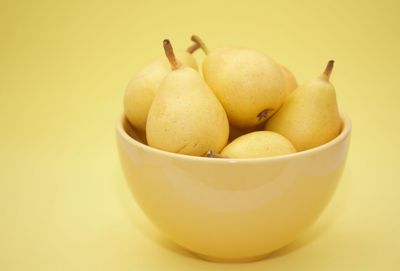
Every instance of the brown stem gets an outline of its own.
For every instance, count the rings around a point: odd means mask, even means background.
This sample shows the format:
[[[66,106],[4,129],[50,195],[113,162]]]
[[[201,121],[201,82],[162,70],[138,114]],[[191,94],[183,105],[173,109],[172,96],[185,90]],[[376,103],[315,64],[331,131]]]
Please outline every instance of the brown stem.
[[[200,48],[199,44],[195,43],[194,44],[189,47],[188,47],[186,51],[191,54],[195,52],[196,50]]]
[[[327,81],[329,81],[330,76],[332,72],[334,65],[334,60],[330,60],[327,65],[322,75],[321,74],[321,78]]]
[[[166,38],[163,42],[163,45],[166,57],[167,57],[170,64],[172,70],[176,70],[180,68],[182,65],[176,58],[174,53],[173,48],[169,40],[167,39]]]
[[[270,117],[273,110],[271,109],[264,109],[264,110],[260,112],[257,116],[257,117],[259,121],[263,121],[269,118]]]
[[[210,54],[209,53],[209,51],[207,47],[200,37],[196,35],[192,35],[191,38],[191,40],[195,42],[195,43],[199,45],[199,47],[203,50],[206,55]]]
[[[209,152],[208,150],[204,156],[206,157],[213,158],[225,158],[225,157],[219,154],[218,154],[215,152],[211,150],[209,150]]]

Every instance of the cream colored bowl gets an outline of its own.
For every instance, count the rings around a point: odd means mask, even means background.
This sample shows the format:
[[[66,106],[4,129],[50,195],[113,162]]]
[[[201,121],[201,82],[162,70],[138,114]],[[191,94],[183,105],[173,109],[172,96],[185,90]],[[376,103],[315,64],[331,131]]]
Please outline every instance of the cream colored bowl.
[[[214,260],[229,261],[239,261],[256,259],[284,246],[292,241],[307,227],[314,222],[326,206],[334,192],[340,178],[345,162],[350,140],[351,126],[349,119],[344,115],[342,133],[337,137],[328,143],[313,149],[279,157],[250,159],[226,159],[195,157],[171,153],[152,148],[140,142],[140,138],[123,117],[118,122],[116,127],[118,146],[122,167],[134,197],[150,220],[166,235],[178,244],[203,257]]]

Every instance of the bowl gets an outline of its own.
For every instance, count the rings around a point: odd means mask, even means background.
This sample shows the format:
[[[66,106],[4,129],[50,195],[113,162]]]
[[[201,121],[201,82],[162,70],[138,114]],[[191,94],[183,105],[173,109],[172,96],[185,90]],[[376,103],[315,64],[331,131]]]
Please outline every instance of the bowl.
[[[342,129],[340,134],[328,143],[309,150],[276,157],[248,159],[235,159],[196,157],[166,152],[148,146],[143,143],[143,134],[137,133],[123,116],[118,119],[116,127],[117,141],[121,165],[127,181],[134,197],[143,211],[159,230],[176,243],[201,257],[209,260],[231,262],[256,260],[290,243],[318,218],[333,195],[341,176],[345,163],[350,141],[351,123],[347,115],[342,115]]]

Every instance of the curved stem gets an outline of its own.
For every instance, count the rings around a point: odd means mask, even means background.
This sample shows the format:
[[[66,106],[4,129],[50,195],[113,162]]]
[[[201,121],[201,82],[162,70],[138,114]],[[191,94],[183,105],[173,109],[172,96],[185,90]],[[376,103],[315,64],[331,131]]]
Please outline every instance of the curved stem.
[[[191,40],[195,42],[195,43],[199,45],[199,47],[203,50],[206,55],[210,54],[209,53],[209,51],[207,47],[200,37],[196,35],[192,35]]]
[[[195,52],[196,50],[200,48],[199,44],[195,43],[194,44],[189,47],[188,47],[186,51],[191,54]]]
[[[163,42],[163,45],[166,57],[167,57],[170,64],[172,70],[176,70],[180,68],[182,66],[180,62],[176,59],[173,49],[173,48],[169,40],[167,39],[166,38]]]
[[[321,76],[322,79],[329,81],[330,76],[332,72],[334,65],[334,60],[330,60],[327,65],[322,75]]]

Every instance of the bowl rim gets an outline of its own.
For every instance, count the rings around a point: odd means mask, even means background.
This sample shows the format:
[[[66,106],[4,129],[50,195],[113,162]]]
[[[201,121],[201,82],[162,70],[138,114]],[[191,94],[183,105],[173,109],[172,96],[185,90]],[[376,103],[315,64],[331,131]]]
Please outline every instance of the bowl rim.
[[[241,164],[270,162],[294,159],[298,157],[306,157],[330,148],[338,144],[346,139],[351,134],[352,126],[350,119],[345,113],[339,113],[342,121],[342,129],[339,135],[330,141],[319,146],[306,150],[288,154],[270,157],[252,158],[212,158],[174,153],[154,148],[138,141],[131,137],[124,129],[124,122],[127,121],[124,113],[122,113],[116,123],[116,129],[117,135],[121,136],[128,143],[142,150],[159,156],[163,156],[167,158],[174,159],[199,162],[204,163]]]

